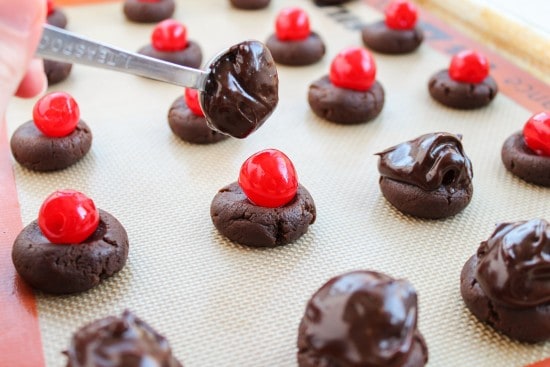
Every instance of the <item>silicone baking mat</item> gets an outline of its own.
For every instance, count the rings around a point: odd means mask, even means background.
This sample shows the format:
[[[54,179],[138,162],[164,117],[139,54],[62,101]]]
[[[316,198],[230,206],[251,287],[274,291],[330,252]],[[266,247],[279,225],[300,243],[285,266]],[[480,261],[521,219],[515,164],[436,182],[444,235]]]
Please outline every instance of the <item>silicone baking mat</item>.
[[[477,321],[464,307],[459,290],[459,276],[463,264],[492,232],[496,223],[541,217],[549,219],[550,189],[529,185],[507,173],[500,160],[500,147],[507,136],[520,129],[533,112],[550,108],[550,88],[516,68],[491,51],[461,36],[424,11],[421,16],[429,40],[414,54],[402,56],[375,55],[379,79],[386,91],[386,104],[378,119],[358,126],[341,126],[318,119],[310,110],[306,98],[309,83],[327,73],[332,57],[344,47],[361,45],[358,29],[364,23],[380,19],[385,1],[352,2],[345,6],[318,8],[310,1],[274,0],[267,10],[248,12],[232,9],[226,0],[179,1],[176,16],[188,26],[189,36],[201,45],[206,59],[228,46],[248,38],[264,40],[273,32],[273,19],[280,8],[297,4],[310,12],[312,28],[320,33],[327,44],[327,56],[317,65],[298,68],[280,67],[280,104],[263,128],[244,140],[231,139],[208,147],[185,144],[170,132],[166,119],[168,107],[183,92],[180,88],[137,77],[75,65],[70,79],[50,89],[69,91],[79,102],[83,119],[91,126],[94,136],[93,148],[83,161],[66,170],[47,174],[31,172],[14,163],[8,148],[9,137],[18,125],[30,119],[33,100],[14,100],[0,131],[0,339],[0,366],[63,366],[66,362],[62,353],[75,329],[95,319],[131,309],[169,339],[176,355],[187,367],[220,366],[295,366],[297,328],[308,298],[329,278],[353,269],[372,269],[411,280],[419,295],[419,327],[429,344],[430,366],[522,366],[550,355],[550,343],[527,345],[509,340]],[[116,216],[128,230],[131,246],[127,266],[118,274],[87,293],[68,296],[33,295],[14,273],[10,258],[11,244],[22,226],[35,219],[43,199],[53,191],[64,188],[79,189],[93,198],[98,206]],[[281,149],[293,160],[302,184],[308,188],[317,203],[318,219],[297,243],[274,249],[250,249],[230,242],[216,233],[209,216],[210,201],[220,187],[236,180],[241,163],[254,152],[269,147]],[[379,194],[376,151],[434,130],[462,133],[465,150],[473,162],[475,192],[471,204],[455,217],[438,221],[420,220],[400,214]],[[474,112],[447,109],[430,99],[426,84],[432,73],[448,66],[449,55],[464,47],[479,47],[490,57],[501,92],[489,107]],[[70,30],[134,51],[148,41],[152,26],[126,22],[119,3],[66,6]]]

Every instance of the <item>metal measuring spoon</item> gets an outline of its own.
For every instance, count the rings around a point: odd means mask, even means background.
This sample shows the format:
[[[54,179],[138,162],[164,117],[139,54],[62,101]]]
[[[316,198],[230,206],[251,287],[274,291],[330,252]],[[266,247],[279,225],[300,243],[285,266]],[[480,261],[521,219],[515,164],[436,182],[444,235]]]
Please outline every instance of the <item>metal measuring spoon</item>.
[[[233,46],[217,55],[208,65],[206,70],[195,69],[174,64],[142,55],[125,51],[99,42],[93,41],[65,30],[45,24],[42,36],[36,54],[47,59],[86,65],[138,75],[201,91],[200,103],[208,123],[212,129],[238,138],[244,138],[261,126],[274,110],[278,102],[278,79],[276,67],[269,51],[263,44],[257,41],[246,41]]]

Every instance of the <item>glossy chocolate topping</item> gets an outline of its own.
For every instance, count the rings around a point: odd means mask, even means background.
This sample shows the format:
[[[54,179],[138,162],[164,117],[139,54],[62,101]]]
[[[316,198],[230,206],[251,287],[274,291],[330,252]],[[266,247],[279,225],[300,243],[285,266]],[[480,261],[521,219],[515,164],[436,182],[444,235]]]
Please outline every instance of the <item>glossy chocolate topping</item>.
[[[216,59],[210,66],[210,73],[206,83],[205,90],[201,95],[201,105],[208,121],[210,128],[237,138],[244,138],[261,126],[274,110],[278,102],[278,77],[276,67],[269,50],[261,43],[257,41],[246,41],[230,48],[228,52]]]
[[[160,335],[147,324],[126,310],[121,317],[110,316],[87,325],[76,332],[73,336],[70,347],[66,353],[68,357],[67,367],[142,367],[147,366],[170,367],[179,367],[183,366],[172,355],[171,349],[166,339]]]
[[[307,306],[304,318],[306,339],[313,350],[317,350],[318,354],[334,362],[334,366],[344,367],[377,366],[401,366],[410,351],[417,325],[417,299],[415,291],[410,283],[404,280],[396,280],[386,275],[368,271],[356,271],[333,278],[314,294]]]
[[[482,242],[477,252],[478,262],[476,273],[476,279],[486,295],[494,301],[510,307],[532,307],[550,302],[550,228],[548,222],[542,219],[499,224],[494,232],[488,240]]]
[[[402,143],[377,154],[380,158],[378,164],[378,168],[381,175],[402,182],[414,185],[428,191],[435,190],[443,186],[452,192],[470,184],[473,174],[470,160],[464,153],[460,136],[442,132],[423,135],[411,141]]]

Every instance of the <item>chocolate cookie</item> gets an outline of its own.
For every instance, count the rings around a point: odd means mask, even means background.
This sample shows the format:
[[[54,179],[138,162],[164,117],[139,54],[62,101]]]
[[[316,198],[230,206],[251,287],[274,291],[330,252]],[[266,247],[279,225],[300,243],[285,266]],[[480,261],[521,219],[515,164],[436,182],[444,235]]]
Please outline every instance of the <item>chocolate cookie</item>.
[[[186,49],[179,51],[161,51],[157,50],[151,45],[147,45],[138,50],[138,53],[141,54],[168,62],[193,68],[199,68],[202,61],[202,52],[200,46],[196,42],[189,40]]]
[[[459,82],[452,79],[449,75],[448,70],[441,70],[430,78],[429,85],[429,93],[435,100],[444,105],[453,108],[466,110],[480,108],[489,104],[498,93],[498,87],[494,79],[489,75],[481,83],[473,83]]]
[[[52,171],[64,169],[74,164],[84,157],[91,148],[92,138],[92,134],[90,129],[84,121],[80,120],[75,130],[70,134],[64,137],[56,138],[43,135],[36,127],[33,121],[28,121],[16,129],[11,139],[10,144],[13,156],[18,163],[29,169],[37,171]]]
[[[47,16],[46,20],[47,24],[61,28],[66,28],[68,21],[66,16],[64,12],[59,9],[55,8],[54,8],[52,12]]]
[[[382,86],[379,82],[375,81],[369,90],[365,91],[359,91],[341,88],[334,86],[327,75],[309,85],[308,102],[314,113],[321,118],[334,122],[342,124],[356,124],[366,122],[371,120],[378,116],[384,105],[384,90]]]
[[[166,367],[182,367],[182,365],[173,355],[169,344],[165,337],[156,332],[153,328],[129,311],[124,311],[121,317],[111,316],[92,322],[79,329],[72,337],[70,346],[65,353],[68,358],[67,367],[82,367],[89,366],[106,367],[110,366],[123,367],[151,366]]]
[[[48,81],[48,85],[53,85],[58,83],[66,79],[69,75],[72,69],[72,64],[70,63],[61,62],[50,60],[44,59],[44,71],[46,75]]]
[[[242,191],[238,183],[234,182],[220,189],[211,203],[211,218],[218,231],[227,238],[240,244],[255,247],[274,247],[291,243],[307,232],[309,225],[314,223],[316,216],[316,209],[313,199],[305,187],[299,185],[295,198],[285,205],[277,208],[268,208],[255,205],[250,202]]]
[[[522,132],[520,131],[510,136],[504,143],[501,152],[502,161],[507,169],[509,171],[516,176],[530,183],[546,187],[550,187],[550,157],[538,155],[534,152],[526,145]]]
[[[205,118],[194,114],[188,107],[183,97],[178,97],[171,106],[168,115],[168,119],[169,125],[173,133],[185,141],[196,144],[209,144],[218,142],[224,140],[230,136],[214,131],[208,126]]]
[[[270,0],[230,0],[230,2],[235,8],[247,10],[255,10],[264,8],[268,6],[270,2]]]
[[[311,33],[307,39],[294,41],[290,40],[282,41],[274,34],[269,37],[266,42],[266,46],[270,51],[275,61],[280,64],[294,66],[299,66],[310,65],[320,60],[325,55],[325,46],[321,38],[314,32]]]
[[[469,203],[473,194],[472,178],[473,174],[470,160],[464,153],[459,136],[447,133],[424,134],[416,139],[397,145],[377,154],[380,158],[378,164],[378,169],[381,175],[379,183],[383,195],[391,204],[403,213],[427,219],[438,219],[448,217],[456,214],[465,208]]]
[[[468,309],[482,322],[510,337],[523,342],[535,343],[550,340],[550,282],[546,275],[550,266],[550,228],[547,221],[538,219],[536,220],[500,224],[488,240],[482,242],[476,254],[465,263],[461,273],[461,294]]]
[[[362,39],[364,44],[370,49],[377,52],[387,54],[405,54],[415,51],[420,45],[424,38],[423,32],[421,28],[417,26],[410,30],[397,30],[389,28],[383,20],[366,26],[362,29]]]
[[[298,351],[297,358],[299,367],[333,367],[358,366],[383,367],[387,366],[400,367],[422,367],[428,362],[428,352],[426,344],[417,327],[417,299],[416,292],[408,281],[394,279],[384,274],[370,271],[354,271],[331,279],[316,292],[309,301],[299,327],[298,336]]]
[[[148,1],[140,0],[125,0],[123,7],[123,11],[127,19],[134,22],[143,23],[155,23],[170,18],[173,14],[175,10],[175,0],[169,0]]]
[[[82,243],[76,244],[53,244],[44,236],[36,220],[24,228],[15,240],[12,251],[12,259],[16,270],[23,279],[34,288],[49,293],[61,294],[83,292],[98,285],[100,281],[115,274],[122,269],[126,262],[129,247],[127,234],[123,226],[112,215],[99,209],[100,219],[99,226],[91,236]]]
[[[346,3],[352,0],[314,0],[314,3],[319,6],[323,6],[338,5]]]

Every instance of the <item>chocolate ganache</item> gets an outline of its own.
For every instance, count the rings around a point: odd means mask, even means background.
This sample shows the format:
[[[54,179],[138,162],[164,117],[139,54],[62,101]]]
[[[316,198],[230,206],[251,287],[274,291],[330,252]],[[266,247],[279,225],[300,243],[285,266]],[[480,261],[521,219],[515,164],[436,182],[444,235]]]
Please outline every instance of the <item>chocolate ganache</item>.
[[[78,330],[73,336],[69,349],[65,352],[68,357],[67,367],[82,367],[86,366],[109,367],[140,367],[147,366],[182,367],[181,363],[173,357],[168,341],[147,324],[126,310],[121,317],[111,316],[91,323]]]
[[[415,356],[413,360],[419,360],[423,366],[427,359],[427,352],[423,340],[417,332],[417,296],[411,284],[405,280],[396,280],[384,274],[368,271],[355,271],[333,278],[314,294],[308,304],[300,327],[298,359],[300,366],[317,365],[321,359],[326,363],[318,366],[398,366],[419,364],[409,360],[413,350],[423,350],[421,357]],[[420,338],[422,347],[417,346]],[[312,364],[311,360],[318,361]]]
[[[276,67],[269,50],[261,43],[257,41],[246,41],[231,47],[228,51],[216,59],[210,66],[210,72],[205,85],[205,90],[201,95],[201,105],[211,128],[237,138],[244,138],[261,126],[274,110],[278,102],[278,77]]]
[[[550,228],[548,222],[542,219],[499,224],[494,232],[488,240],[482,242],[477,252],[478,263],[476,273],[476,279],[487,296],[495,302],[511,307],[532,307],[550,302]]]
[[[402,182],[414,185],[428,191],[435,190],[442,186],[452,192],[470,184],[473,174],[470,160],[464,153],[460,136],[443,132],[422,135],[411,141],[405,142],[376,154],[380,156],[378,168],[381,175]]]

